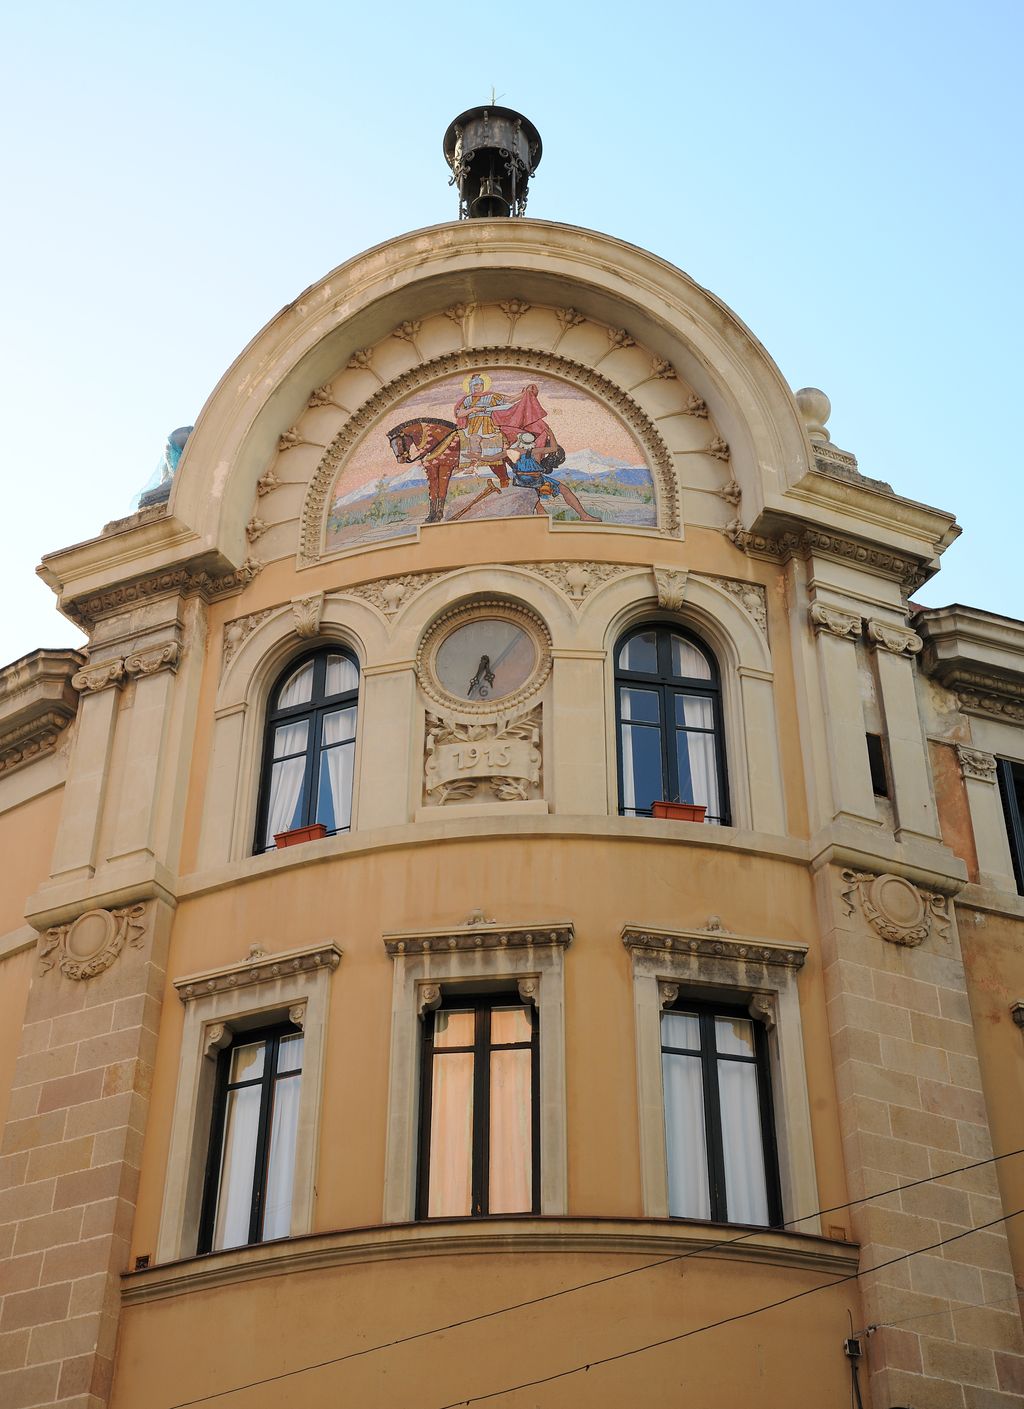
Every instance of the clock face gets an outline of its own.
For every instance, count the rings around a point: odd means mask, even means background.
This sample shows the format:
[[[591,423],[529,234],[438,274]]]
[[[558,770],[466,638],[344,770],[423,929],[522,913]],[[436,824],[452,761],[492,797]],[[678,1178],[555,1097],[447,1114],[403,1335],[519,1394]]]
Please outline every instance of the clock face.
[[[495,618],[481,618],[469,622],[451,632],[437,649],[434,668],[438,681],[449,695],[462,700],[477,702],[492,700],[498,701],[520,689],[534,672],[537,664],[536,646],[528,633],[511,621]]]

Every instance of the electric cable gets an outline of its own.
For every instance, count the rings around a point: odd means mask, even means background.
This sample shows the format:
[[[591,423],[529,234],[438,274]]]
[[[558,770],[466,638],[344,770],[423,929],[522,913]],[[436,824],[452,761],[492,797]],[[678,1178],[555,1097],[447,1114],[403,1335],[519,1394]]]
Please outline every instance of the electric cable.
[[[725,1240],[664,1257],[653,1261],[511,1304],[317,1362],[171,1405],[166,1409],[187,1409],[270,1383],[338,1364],[523,1309],[696,1256],[712,1258],[723,1249],[730,1248],[747,1239],[775,1231],[771,1228],[757,1227]],[[827,1214],[840,1212],[875,1200],[964,1173],[1024,1154],[1023,1147],[900,1184],[836,1205],[823,1207],[812,1213],[784,1221],[779,1227],[788,1228]],[[864,1269],[864,1273],[849,1274],[846,1280],[876,1269]],[[825,1287],[838,1284],[830,1281]],[[974,1227],[965,1232],[979,1231]]]
[[[464,1409],[468,1406],[568,1377],[607,1364],[687,1339],[707,1331],[713,1330],[783,1306],[821,1291],[836,1287],[921,1254],[931,1252],[946,1245],[1024,1214],[1023,1207],[1008,1214],[918,1249],[914,1249],[865,1269],[841,1276],[828,1283],[807,1289],[764,1305],[756,1307],[645,1345],[594,1360],[580,1366],[483,1394],[448,1402],[436,1409]]]

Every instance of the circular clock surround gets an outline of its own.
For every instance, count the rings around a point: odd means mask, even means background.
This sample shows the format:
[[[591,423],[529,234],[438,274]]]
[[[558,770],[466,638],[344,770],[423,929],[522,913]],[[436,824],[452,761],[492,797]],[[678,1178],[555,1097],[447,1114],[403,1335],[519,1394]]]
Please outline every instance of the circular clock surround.
[[[475,601],[445,612],[428,628],[417,655],[416,670],[421,688],[435,703],[463,714],[496,716],[518,708],[541,689],[551,670],[551,640],[544,622],[527,607],[502,600]]]

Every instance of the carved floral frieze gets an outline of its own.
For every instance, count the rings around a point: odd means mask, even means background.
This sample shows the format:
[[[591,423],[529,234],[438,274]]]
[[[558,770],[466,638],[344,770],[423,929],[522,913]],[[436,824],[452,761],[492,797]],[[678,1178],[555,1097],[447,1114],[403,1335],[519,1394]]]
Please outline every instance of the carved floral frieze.
[[[898,581],[910,592],[918,588],[929,576],[922,562],[871,546],[853,538],[819,530],[781,531],[777,533],[757,533],[747,529],[738,517],[726,524],[723,532],[732,543],[747,555],[786,562],[795,557],[804,558],[817,554],[857,563]]]
[[[269,608],[225,623],[223,634],[223,666],[227,666],[237,651],[257,628],[272,614],[273,608]]]
[[[558,588],[576,608],[580,607],[596,588],[636,569],[630,566],[607,564],[587,560],[567,562],[508,564],[537,574]]]
[[[948,939],[950,922],[948,896],[921,889],[902,877],[887,873],[878,875],[846,869],[841,872],[841,895],[848,915],[854,915],[858,906],[871,927],[880,937],[891,943],[908,947],[916,947],[934,934],[939,938]]]
[[[98,619],[152,599],[177,595],[183,597],[199,596],[209,602],[237,593],[249,585],[262,570],[264,563],[250,556],[237,568],[228,573],[215,576],[204,570],[198,571],[184,567],[144,575],[110,588],[63,604],[62,609],[66,615],[84,630],[88,631]],[[77,675],[72,682],[76,690],[102,688],[118,682],[116,678],[99,685],[77,684]],[[79,675],[84,679],[104,667],[87,665]]]
[[[717,916],[711,916],[705,929],[686,929],[675,931],[628,925],[622,929],[622,942],[629,950],[714,960],[724,960],[750,965],[765,965],[796,969],[802,968],[806,958],[807,947],[803,945],[783,945],[776,942],[736,935],[723,928]]]
[[[343,589],[346,595],[354,596],[369,602],[390,619],[405,605],[426,587],[444,575],[443,573],[426,572],[408,574],[382,579]]]
[[[440,806],[452,802],[486,800],[488,794],[497,801],[527,801],[540,791],[542,763],[541,740],[541,706],[537,707],[519,719],[492,723],[464,723],[428,713],[426,717],[424,783],[425,801]]]
[[[86,980],[103,972],[113,964],[127,944],[136,948],[142,946],[145,929],[145,905],[141,903],[111,910],[93,909],[85,912],[72,922],[50,928],[40,938],[38,953],[41,972],[48,972],[56,966],[67,977],[74,980]]]

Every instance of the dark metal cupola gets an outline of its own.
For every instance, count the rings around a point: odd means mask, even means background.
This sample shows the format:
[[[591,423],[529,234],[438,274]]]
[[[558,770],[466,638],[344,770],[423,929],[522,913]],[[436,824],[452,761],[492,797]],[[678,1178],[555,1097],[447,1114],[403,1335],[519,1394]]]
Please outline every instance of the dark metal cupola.
[[[526,211],[528,181],[541,161],[542,143],[536,128],[521,113],[491,104],[470,109],[454,120],[447,129],[444,140],[444,156],[453,173],[451,181],[459,190],[459,219],[522,216]]]

